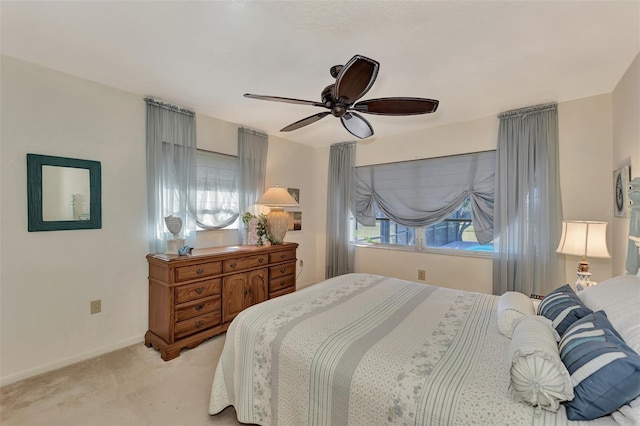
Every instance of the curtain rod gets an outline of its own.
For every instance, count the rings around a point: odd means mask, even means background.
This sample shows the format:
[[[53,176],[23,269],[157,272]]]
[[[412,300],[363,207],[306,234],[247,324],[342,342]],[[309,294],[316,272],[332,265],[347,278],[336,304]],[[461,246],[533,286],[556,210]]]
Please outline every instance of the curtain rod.
[[[534,106],[511,110],[501,113],[497,117],[501,119],[506,118],[518,116],[524,116],[530,113],[534,113],[541,112],[549,110],[557,110],[557,103],[551,103],[547,104],[543,104]]]
[[[239,130],[244,132],[264,137],[268,137],[268,134],[262,131],[252,129],[244,127],[240,127]]]
[[[335,143],[331,145],[330,144],[330,148],[334,148],[334,147],[338,148],[338,147],[354,145],[358,142],[352,141],[351,142],[347,142]]]
[[[143,99],[147,104],[152,105],[183,114],[193,116],[195,116],[195,112],[183,107],[176,105],[154,98],[147,97]]]
[[[452,157],[469,156],[469,155],[489,153],[492,152],[496,152],[496,149],[489,149],[491,150],[478,151],[463,153],[456,154],[444,155],[433,157],[419,158],[407,160],[401,160],[384,163],[364,164],[366,165],[355,166],[355,168],[376,166],[396,164],[405,163],[415,162],[428,160],[445,158]]]

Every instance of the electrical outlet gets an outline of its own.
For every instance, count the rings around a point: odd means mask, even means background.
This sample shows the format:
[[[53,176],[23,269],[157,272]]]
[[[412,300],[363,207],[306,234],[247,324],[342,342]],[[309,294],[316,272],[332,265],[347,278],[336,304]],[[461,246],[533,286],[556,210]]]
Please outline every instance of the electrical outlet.
[[[303,260],[301,259],[299,259],[299,263],[300,267],[303,267]]]
[[[426,274],[425,270],[418,270],[418,279],[421,280],[425,280],[426,278]]]
[[[101,311],[101,300],[95,300],[90,302],[90,313],[93,314],[100,313]]]

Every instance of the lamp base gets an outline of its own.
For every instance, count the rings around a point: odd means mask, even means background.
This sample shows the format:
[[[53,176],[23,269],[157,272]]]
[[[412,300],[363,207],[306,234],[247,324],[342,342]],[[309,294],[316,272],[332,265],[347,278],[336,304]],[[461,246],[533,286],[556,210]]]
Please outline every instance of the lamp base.
[[[287,213],[284,210],[284,208],[272,207],[267,217],[267,230],[271,243],[277,245],[282,244],[288,229],[289,218]]]
[[[185,239],[175,238],[173,239],[167,240],[167,249],[165,253],[166,254],[179,254],[178,249],[182,248],[185,244]]]
[[[584,272],[578,271],[577,274],[578,278],[575,284],[576,290],[577,291],[581,291],[591,286],[592,282],[591,283],[590,278],[592,274],[589,272]]]

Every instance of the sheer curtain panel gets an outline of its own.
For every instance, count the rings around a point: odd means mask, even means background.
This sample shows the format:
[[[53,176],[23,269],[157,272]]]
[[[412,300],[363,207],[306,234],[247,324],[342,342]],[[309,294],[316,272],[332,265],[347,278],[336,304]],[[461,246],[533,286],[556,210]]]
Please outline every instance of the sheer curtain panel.
[[[328,179],[326,248],[326,279],[349,273],[354,271],[354,247],[350,240],[350,221],[355,209],[354,193],[355,185],[355,177],[354,170],[356,143],[351,142],[331,145],[330,151]]]
[[[408,227],[419,227],[433,225],[443,220],[460,207],[468,196],[471,200],[472,218],[474,230],[479,244],[490,243],[493,238],[493,211],[494,193],[495,151],[482,152],[385,164],[356,167],[356,217],[358,222],[366,226],[374,226],[376,219],[374,203],[392,221]]]
[[[498,136],[496,182],[496,204],[494,222],[495,232],[493,266],[493,293],[499,295],[507,291],[518,291],[527,295],[534,294],[544,295],[562,284],[558,256],[555,251],[559,241],[562,224],[562,209],[559,172],[558,121],[556,103],[506,112],[497,116],[500,120]]]
[[[146,139],[147,151],[147,177],[149,228],[149,249],[151,253],[162,253],[166,251],[166,241],[172,237],[165,225],[164,218],[170,215],[178,217],[184,222],[181,233],[186,245],[195,246],[196,217],[189,213],[189,207],[195,205],[196,195],[196,130],[195,113],[180,107],[150,98],[144,98],[147,105]]]
[[[239,213],[241,217],[247,211],[256,214],[257,210],[251,208],[265,191],[265,186],[266,168],[268,148],[268,138],[266,134],[261,132],[244,128],[238,128],[238,162],[239,168],[238,183]],[[239,224],[240,236],[244,233],[242,220]]]

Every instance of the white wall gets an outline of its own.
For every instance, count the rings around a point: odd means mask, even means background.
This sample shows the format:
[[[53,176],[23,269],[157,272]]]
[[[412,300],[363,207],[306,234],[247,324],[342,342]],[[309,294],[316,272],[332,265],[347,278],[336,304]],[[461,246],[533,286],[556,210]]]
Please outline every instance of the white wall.
[[[1,63],[1,194],[0,351],[1,381],[5,383],[141,341],[147,326],[147,286],[146,282],[147,224],[145,161],[145,105],[141,97],[32,65],[4,56]],[[41,232],[27,232],[26,153],[32,153],[100,161],[102,168],[102,229]],[[102,313],[91,316],[89,302],[95,299],[102,299]]]
[[[122,347],[142,342],[148,325],[147,242],[146,163],[145,143],[146,107],[143,96],[131,94],[7,57],[1,56],[1,112],[0,181],[2,190],[0,198],[0,383],[5,384]],[[102,229],[27,233],[26,153],[33,153],[100,161],[102,166]],[[315,282],[317,220],[314,216],[316,179],[314,149],[279,138],[270,138],[267,165],[267,183],[300,188],[303,230],[288,233],[285,240],[299,242],[298,258],[306,260],[297,284],[300,288]],[[237,151],[237,125],[197,114],[197,138],[199,148],[235,155]],[[239,243],[237,231],[213,231],[198,234],[198,247]],[[89,315],[89,301],[102,299],[102,313]]]
[[[588,220],[608,222],[611,229],[613,202],[612,155],[612,123],[611,94],[606,94],[563,103],[558,105],[560,149],[560,173],[564,218],[568,220]],[[610,259],[588,258],[593,281],[598,282],[613,276]],[[576,271],[580,258],[576,256],[565,256],[566,282],[576,282]],[[612,234],[610,230],[607,234],[608,247],[612,247]]]
[[[624,165],[631,165],[631,178],[640,176],[640,54],[638,54],[616,87],[613,93],[613,156],[612,171]],[[625,268],[624,264],[628,241],[629,219],[614,217],[611,230],[614,242],[610,249],[613,259],[613,269],[614,275],[622,273]],[[613,191],[610,199],[613,205]]]

